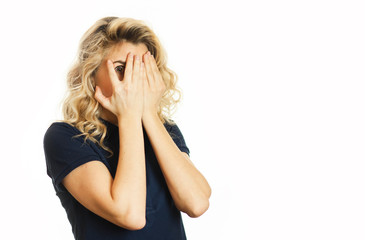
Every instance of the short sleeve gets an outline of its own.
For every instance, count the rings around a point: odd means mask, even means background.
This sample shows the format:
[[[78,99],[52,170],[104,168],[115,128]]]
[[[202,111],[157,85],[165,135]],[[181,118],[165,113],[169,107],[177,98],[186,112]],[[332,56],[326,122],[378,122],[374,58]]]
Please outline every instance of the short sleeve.
[[[173,124],[175,125],[170,125],[169,130],[170,135],[175,143],[176,143],[177,147],[183,152],[186,152],[189,156],[190,152],[190,151],[186,144],[185,140],[177,124]]]
[[[47,130],[44,136],[43,143],[47,169],[47,173],[51,178],[56,191],[60,191],[65,189],[61,183],[64,177],[77,167],[92,160],[97,160],[101,161],[106,165],[107,165],[101,158],[96,149],[94,149],[92,142],[88,140],[84,143],[84,136],[73,137],[81,133],[78,129],[64,122],[54,122]]]

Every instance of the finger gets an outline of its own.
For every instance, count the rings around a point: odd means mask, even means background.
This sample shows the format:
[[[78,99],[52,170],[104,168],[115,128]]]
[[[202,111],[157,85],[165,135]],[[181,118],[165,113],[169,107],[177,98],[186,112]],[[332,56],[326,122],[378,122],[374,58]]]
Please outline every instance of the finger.
[[[144,89],[147,83],[146,80],[147,82],[146,75],[146,70],[145,65],[143,62],[141,65],[141,77],[138,87],[139,87],[138,89],[139,91],[143,91],[144,95],[145,93]]]
[[[127,56],[125,69],[124,74],[124,82],[130,82],[132,79],[133,63],[133,55],[130,51]]]
[[[148,97],[148,92],[149,86],[148,81],[143,81],[142,85],[143,84],[142,88],[143,86],[143,89],[144,99],[147,95]],[[144,103],[145,105],[145,102]]]
[[[96,90],[94,96],[94,97],[101,105],[107,109],[111,108],[110,107],[110,102],[108,98],[104,96],[99,86],[96,86]]]
[[[151,56],[148,55],[150,54],[145,54],[144,59],[146,60],[144,60],[146,64],[145,63],[146,67],[145,66],[146,72],[147,80],[149,84],[149,85],[154,84],[155,84],[154,81],[155,81],[154,78],[154,74],[153,72],[151,60]]]
[[[160,73],[159,69],[156,63],[155,59],[153,55],[151,55],[150,60],[152,70],[154,77],[155,82],[153,83],[157,85],[158,84],[157,81],[159,81]]]
[[[138,82],[140,75],[140,63],[141,61],[139,55],[136,55],[135,59],[134,64],[132,75],[132,83]]]
[[[149,82],[148,78],[147,69],[148,64],[146,62],[143,67],[143,76],[142,81],[145,86],[149,87]]]
[[[148,91],[150,87],[149,83],[147,79],[143,80],[145,81],[142,81],[143,87],[142,85],[143,89],[144,95],[146,97],[148,95]],[[146,75],[147,77],[147,74]]]
[[[145,82],[145,77],[146,73],[145,68],[145,63],[143,62],[141,62],[140,69],[139,79],[138,80],[140,84],[141,87],[143,85],[141,85],[144,80]]]
[[[154,83],[157,89],[164,91],[167,89],[166,85],[163,79],[160,71],[156,63],[155,59],[153,55],[152,54],[149,58],[149,62],[151,63],[151,67],[153,71],[152,70],[154,77]]]
[[[107,64],[106,65],[108,69],[109,77],[111,83],[113,87],[117,85],[120,80],[118,78],[116,73],[115,72],[113,62],[111,60],[107,60]]]

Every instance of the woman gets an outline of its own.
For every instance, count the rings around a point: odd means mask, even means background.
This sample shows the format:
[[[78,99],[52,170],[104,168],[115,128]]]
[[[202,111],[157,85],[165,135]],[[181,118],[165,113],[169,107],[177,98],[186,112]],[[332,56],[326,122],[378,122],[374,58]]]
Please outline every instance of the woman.
[[[186,239],[180,211],[192,217],[198,217],[208,209],[211,190],[207,181],[192,163],[189,157],[189,150],[178,126],[169,118],[171,109],[180,100],[173,97],[176,92],[181,95],[176,86],[176,74],[167,68],[165,52],[153,31],[141,21],[129,18],[108,17],[99,20],[85,33],[81,40],[77,59],[67,75],[68,93],[63,105],[64,120],[52,123],[46,132],[44,138],[44,148],[48,174],[51,178],[57,195],[66,211],[76,239]]]

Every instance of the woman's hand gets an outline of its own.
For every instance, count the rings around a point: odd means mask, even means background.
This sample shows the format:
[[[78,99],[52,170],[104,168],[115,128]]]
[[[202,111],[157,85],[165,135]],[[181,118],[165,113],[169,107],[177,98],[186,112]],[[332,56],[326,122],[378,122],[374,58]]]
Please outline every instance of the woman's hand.
[[[140,57],[136,56],[134,61],[132,54],[128,52],[125,69],[124,76],[122,81],[119,80],[115,71],[113,63],[109,60],[107,61],[106,66],[108,69],[109,76],[112,86],[113,91],[111,97],[105,97],[102,92],[99,86],[96,87],[95,99],[104,107],[114,114],[119,118],[123,116],[131,116],[142,117],[143,111],[143,100],[144,76],[146,75],[145,66]]]
[[[149,51],[144,55],[144,60],[146,72],[144,76],[145,80],[143,80],[144,84],[144,102],[143,117],[144,117],[150,114],[157,114],[160,101],[166,89],[166,87],[153,55],[152,56]]]

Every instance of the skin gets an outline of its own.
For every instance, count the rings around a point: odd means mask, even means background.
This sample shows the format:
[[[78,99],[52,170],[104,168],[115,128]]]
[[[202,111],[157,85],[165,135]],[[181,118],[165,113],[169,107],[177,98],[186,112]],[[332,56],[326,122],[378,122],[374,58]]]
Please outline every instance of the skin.
[[[132,53],[133,57],[133,62],[135,62],[135,57],[139,56],[140,60],[144,63],[144,59],[145,58],[141,57],[147,54],[148,50],[145,44],[140,44],[136,45],[128,42],[122,42],[115,45],[100,65],[94,78],[96,83],[98,94],[96,100],[101,101],[109,100],[113,93],[113,89],[109,74],[109,69],[105,65],[107,62],[107,60],[111,60],[119,81],[123,81],[124,77],[125,69],[125,65],[127,58],[128,53]],[[118,126],[118,120],[116,114],[104,107],[100,117]],[[146,106],[147,108],[152,106]]]
[[[112,178],[107,168],[99,161],[92,161],[79,166],[64,178],[63,183],[70,193],[84,206],[93,212],[111,222],[127,229],[134,230],[144,228],[146,221],[145,217],[146,201],[146,184],[144,146],[142,127],[144,127],[148,136],[174,202],[177,208],[191,217],[199,217],[208,209],[211,189],[205,178],[196,168],[186,153],[179,150],[159,118],[157,111],[158,104],[166,88],[153,56],[150,56],[147,47],[143,44],[136,45],[128,42],[121,42],[114,46],[98,68],[95,78],[96,84],[95,98],[103,107],[101,117],[119,127],[120,143],[119,161],[115,178]]]

